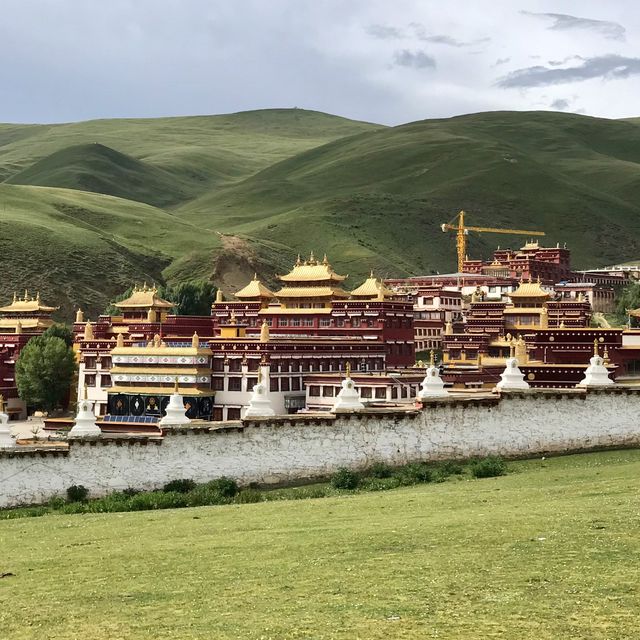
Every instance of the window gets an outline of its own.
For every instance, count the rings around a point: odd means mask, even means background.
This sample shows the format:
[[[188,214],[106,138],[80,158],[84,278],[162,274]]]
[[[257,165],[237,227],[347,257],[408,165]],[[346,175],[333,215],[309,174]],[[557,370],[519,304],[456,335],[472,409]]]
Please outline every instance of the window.
[[[291,390],[294,391],[299,391],[301,387],[300,378],[296,377],[295,377],[291,379]]]
[[[94,387],[96,383],[96,375],[94,374],[88,374],[90,375],[85,375],[85,385],[89,387]]]
[[[394,386],[391,390],[391,398],[393,399],[397,399],[398,397],[398,388]]]
[[[322,318],[321,320],[320,318],[320,326],[323,327],[330,327],[331,325],[331,320],[326,318]]]
[[[336,323],[338,327],[343,327],[345,326],[345,322],[344,319],[341,318],[337,320]]]
[[[320,395],[320,387],[316,385],[311,385],[309,388],[309,396],[314,397],[319,397]]]
[[[312,327],[314,326],[314,322],[313,318],[305,318],[303,321],[303,326],[308,327]]]
[[[291,326],[296,327],[302,326],[301,325],[301,323],[300,318],[293,318],[291,321]]]
[[[214,358],[213,361],[213,371],[223,371],[224,369],[224,362],[223,358]]]
[[[322,396],[325,397],[334,397],[335,391],[334,387],[332,386],[323,386],[322,389]]]
[[[351,323],[352,327],[360,327],[360,318],[351,317]]]
[[[109,369],[112,367],[112,363],[111,358],[110,356],[103,356],[101,360],[101,365],[103,369]]]
[[[86,356],[84,360],[85,365],[85,369],[95,369],[96,365],[96,357],[94,356]]]
[[[259,360],[257,359],[249,359],[248,362],[248,371],[257,371],[259,367]]]
[[[239,420],[241,416],[241,410],[240,408],[230,407],[227,411],[227,420]]]
[[[290,382],[289,378],[281,378],[280,381],[280,390],[283,391],[289,391],[290,389]]]
[[[272,377],[270,380],[270,391],[273,392],[278,392],[279,390],[279,382],[278,378]]]
[[[380,399],[385,399],[386,397],[386,389],[383,387],[377,387],[379,388],[375,388],[375,398]]]
[[[252,378],[247,378],[247,390],[252,390],[253,388],[257,383],[257,378],[251,377]]]
[[[232,372],[237,372],[241,371],[241,359],[239,358],[234,358],[229,360],[229,371]]]
[[[101,376],[101,387],[105,388],[110,387],[111,387],[111,376],[107,374]]]
[[[370,387],[361,387],[360,392],[361,398],[372,398],[372,388]]]
[[[222,391],[224,388],[224,378],[220,376],[217,376],[212,378],[212,388],[217,391]]]
[[[223,418],[222,407],[214,407],[213,409],[212,420],[215,421],[222,421]]]
[[[230,377],[228,380],[228,390],[231,391],[240,391],[241,389],[241,378],[239,377]]]
[[[289,322],[288,318],[280,318],[279,321],[279,326],[282,327],[287,327],[289,326]]]

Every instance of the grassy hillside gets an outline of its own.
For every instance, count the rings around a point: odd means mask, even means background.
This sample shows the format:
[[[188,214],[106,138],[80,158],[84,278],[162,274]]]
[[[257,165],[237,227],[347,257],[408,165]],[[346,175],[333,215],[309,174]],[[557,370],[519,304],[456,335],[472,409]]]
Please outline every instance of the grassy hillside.
[[[125,270],[117,260],[112,269],[118,283],[128,279],[139,255],[159,279],[176,281],[200,275],[211,278],[229,293],[244,283],[255,270],[268,279],[288,268],[297,252],[327,252],[338,271],[352,275],[347,284],[354,287],[373,267],[381,275],[410,275],[455,269],[454,237],[443,235],[439,227],[464,207],[471,225],[528,228],[547,231],[546,244],[568,243],[576,268],[618,263],[640,257],[640,127],[636,120],[607,120],[554,112],[498,112],[422,121],[389,129],[295,108],[224,115],[150,120],[105,120],[65,125],[0,125],[0,176],[7,183],[60,186],[54,197],[100,204],[101,219],[92,232],[99,235],[112,225],[121,226],[120,209],[139,211],[141,201],[155,206],[143,234],[139,226],[121,227],[124,247],[134,242],[136,259]],[[472,234],[468,240],[470,257],[487,257],[497,245],[519,247],[527,237]],[[48,234],[61,267],[72,262],[54,217],[30,222]],[[46,271],[42,277],[51,291],[71,291],[81,278],[93,278],[95,288],[106,286],[91,275],[63,267],[63,278],[57,281]],[[8,288],[24,288],[24,268],[10,261],[6,279]],[[20,196],[49,210],[52,191],[28,189]],[[170,233],[179,220],[195,240],[186,242]],[[4,221],[9,238],[26,234],[9,216]],[[89,199],[82,191],[119,196],[120,199]],[[93,297],[90,309],[98,308],[106,298]],[[20,255],[36,255],[28,242]],[[63,293],[61,303],[69,307],[68,293]],[[164,244],[160,253],[153,246]]]
[[[543,113],[487,113],[442,120],[419,122],[336,141],[273,165],[239,183],[220,188],[183,206],[182,215],[203,225],[211,224],[226,231],[311,249],[327,249],[343,269],[362,276],[371,265],[386,273],[413,273],[454,268],[454,239],[443,237],[438,227],[462,208],[469,212],[469,223],[486,226],[539,229],[547,232],[546,243],[568,242],[577,266],[604,264],[638,256],[640,224],[640,128],[631,123],[547,112]],[[488,235],[470,235],[470,254],[475,257],[487,256],[496,245],[519,247],[527,238]]]
[[[635,638],[640,621],[640,596],[634,559],[640,551],[636,484],[640,468],[640,452],[630,450],[512,463],[514,473],[502,478],[447,482],[397,490],[321,499],[117,514],[57,516],[0,521],[0,572],[13,574],[0,580],[3,637],[24,640],[43,636],[64,640],[75,638],[200,639],[353,640],[447,638],[462,640],[501,638],[524,640],[595,640]]]

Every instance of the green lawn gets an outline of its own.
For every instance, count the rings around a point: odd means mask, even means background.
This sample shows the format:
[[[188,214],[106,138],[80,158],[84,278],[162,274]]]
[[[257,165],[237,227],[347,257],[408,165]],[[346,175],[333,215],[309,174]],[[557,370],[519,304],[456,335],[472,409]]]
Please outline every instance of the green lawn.
[[[637,560],[640,549],[638,494],[640,451],[620,451],[515,463],[509,476],[484,480],[456,480],[392,491],[313,500],[104,515],[49,516],[0,522],[0,571],[16,574],[0,579],[0,626],[2,638],[93,639],[141,638],[264,639],[361,639],[393,638],[624,639],[636,637],[640,621],[640,590],[637,579]]]

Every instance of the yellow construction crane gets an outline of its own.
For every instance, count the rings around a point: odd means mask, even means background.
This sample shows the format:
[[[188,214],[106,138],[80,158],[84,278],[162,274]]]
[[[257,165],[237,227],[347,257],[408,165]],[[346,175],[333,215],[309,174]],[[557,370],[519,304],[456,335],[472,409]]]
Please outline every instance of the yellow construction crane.
[[[458,268],[458,272],[463,272],[464,264],[466,257],[466,247],[467,241],[466,237],[470,231],[496,233],[518,235],[543,236],[546,234],[540,231],[530,231],[515,229],[502,229],[485,227],[467,226],[464,221],[465,212],[461,210],[454,220],[457,220],[457,224],[447,223],[441,225],[442,232],[453,231],[457,231],[456,241]]]

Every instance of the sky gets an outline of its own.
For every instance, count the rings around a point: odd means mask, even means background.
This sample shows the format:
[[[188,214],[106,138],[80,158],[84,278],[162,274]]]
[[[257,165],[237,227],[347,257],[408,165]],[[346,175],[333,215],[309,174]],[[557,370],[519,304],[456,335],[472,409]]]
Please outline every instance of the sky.
[[[49,0],[0,0],[0,122],[66,122],[98,118],[170,116],[223,113],[266,108],[300,107],[388,125],[490,110],[557,110],[611,118],[640,116],[640,8],[635,0],[526,1],[508,0]]]

